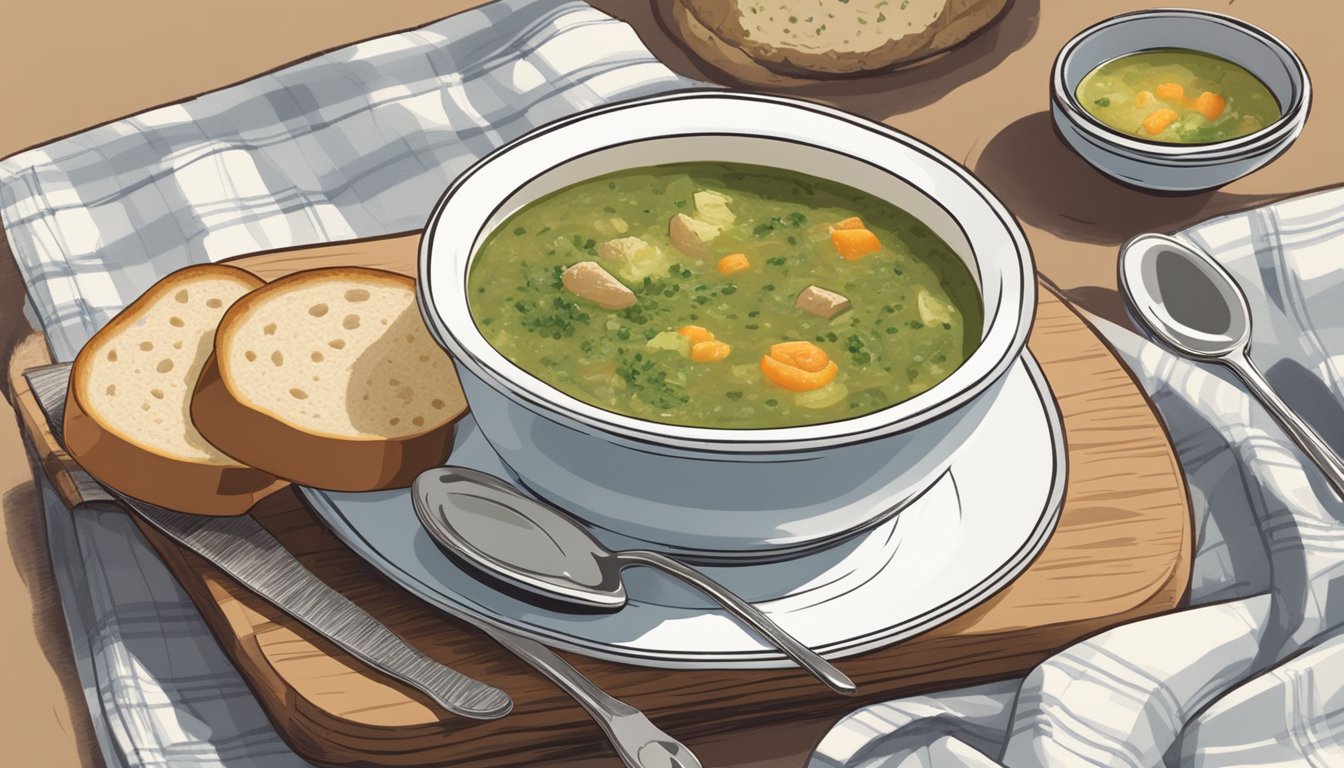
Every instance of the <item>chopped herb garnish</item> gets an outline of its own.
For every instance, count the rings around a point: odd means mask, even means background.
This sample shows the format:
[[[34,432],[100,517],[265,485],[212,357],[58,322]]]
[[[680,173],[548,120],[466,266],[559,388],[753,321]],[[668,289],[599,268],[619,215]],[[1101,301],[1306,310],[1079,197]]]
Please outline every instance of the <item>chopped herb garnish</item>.
[[[1103,97],[1096,99],[1093,103],[1098,106],[1103,107],[1109,107],[1111,104],[1109,97]]]
[[[526,230],[525,227],[519,226],[513,229],[513,234],[516,236],[520,236],[526,234]]]

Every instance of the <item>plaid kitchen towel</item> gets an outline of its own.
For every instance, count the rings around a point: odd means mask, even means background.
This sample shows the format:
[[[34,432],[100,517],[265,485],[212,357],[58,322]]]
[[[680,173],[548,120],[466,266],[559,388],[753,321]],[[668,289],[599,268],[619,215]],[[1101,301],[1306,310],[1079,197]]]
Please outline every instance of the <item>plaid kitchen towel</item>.
[[[1267,413],[1230,374],[1217,366],[1188,362],[1124,328],[1092,318],[1140,379],[1166,423],[1189,483],[1195,515],[1196,551],[1188,609],[1115,628],[1056,654],[1022,679],[894,701],[861,710],[840,722],[819,745],[810,768],[959,768],[1065,766],[1233,768],[1243,766],[1344,766],[1344,504]],[[1252,357],[1282,395],[1338,451],[1344,451],[1344,187],[1209,221],[1177,236],[1215,256],[1245,289],[1254,317]]]
[[[31,314],[49,339],[56,360],[70,361],[94,331],[163,275],[184,266],[267,249],[420,229],[443,188],[475,159],[535,126],[595,105],[698,85],[675,75],[649,54],[630,27],[579,2],[504,0],[421,28],[352,45],[222,90],[111,123],[0,161],[0,217],[27,288]],[[305,764],[284,744],[186,596],[129,519],[110,505],[94,502],[68,511],[47,485],[43,497],[51,555],[87,703],[107,764],[119,768],[280,768]]]
[[[35,316],[62,360],[70,360],[93,331],[160,276],[181,266],[261,249],[414,229],[422,224],[437,194],[470,160],[531,126],[593,104],[690,86],[653,60],[628,28],[581,4],[511,0],[406,33],[352,46],[241,85],[104,126],[0,162],[0,214],[28,287]],[[814,766],[1204,766],[1344,765],[1340,734],[1344,726],[1344,589],[1332,589],[1344,566],[1344,506],[1238,384],[1219,369],[1183,362],[1123,328],[1096,321],[1155,398],[1191,482],[1198,537],[1190,609],[1117,628],[1063,651],[1018,680],[894,701],[862,710],[839,723],[814,755]],[[180,588],[124,515],[96,502],[69,512],[47,488],[44,497],[53,562],[89,706],[110,766],[290,766],[303,764],[279,739]],[[1337,448],[1344,448],[1344,190],[1335,190],[1208,222],[1181,234],[1223,261],[1249,291],[1257,320],[1254,356],[1276,385]]]
[[[93,332],[159,278],[179,268],[256,251],[415,230],[423,227],[433,204],[454,177],[490,150],[538,125],[604,103],[693,86],[653,58],[630,28],[580,2],[505,0],[414,30],[358,43],[204,96],[129,117],[0,161],[0,214],[32,302],[58,362],[70,361]]]

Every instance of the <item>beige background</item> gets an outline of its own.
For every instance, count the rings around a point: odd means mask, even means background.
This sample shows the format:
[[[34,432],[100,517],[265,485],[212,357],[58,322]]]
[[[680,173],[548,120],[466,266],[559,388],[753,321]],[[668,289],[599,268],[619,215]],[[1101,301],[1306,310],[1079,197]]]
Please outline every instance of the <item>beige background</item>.
[[[860,81],[811,87],[800,93],[885,121],[933,144],[973,169],[1023,221],[1041,272],[1093,310],[1113,314],[1116,245],[1144,230],[1170,231],[1203,218],[1298,192],[1344,183],[1344,159],[1337,142],[1344,129],[1344,76],[1338,31],[1344,17],[1337,0],[1265,2],[1198,0],[1172,4],[1228,12],[1263,26],[1293,46],[1311,70],[1316,93],[1308,128],[1290,152],[1269,167],[1218,192],[1182,196],[1149,195],[1109,182],[1078,160],[1054,137],[1048,117],[1046,81],[1053,54],[1079,28],[1119,12],[1161,4],[1104,0],[1015,0],[995,28],[949,55],[917,68]],[[245,78],[317,51],[430,21],[475,4],[467,0],[103,0],[0,0],[0,157],[82,128]],[[0,404],[0,676],[0,764],[58,766],[99,765],[53,585],[31,474],[10,408]],[[643,0],[596,0],[595,5],[627,18],[668,65],[694,77],[704,73],[666,37]],[[10,260],[0,260],[0,360],[5,360],[27,330],[19,312],[23,290]]]

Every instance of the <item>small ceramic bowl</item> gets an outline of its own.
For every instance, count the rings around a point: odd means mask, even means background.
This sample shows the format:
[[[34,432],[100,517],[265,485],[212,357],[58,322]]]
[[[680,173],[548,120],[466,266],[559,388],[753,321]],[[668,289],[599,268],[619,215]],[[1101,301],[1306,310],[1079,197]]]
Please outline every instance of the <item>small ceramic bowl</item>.
[[[1257,27],[1231,17],[1203,11],[1168,9],[1131,13],[1115,17],[1083,30],[1063,47],[1055,60],[1052,76],[1052,115],[1058,131],[1068,144],[1093,166],[1115,179],[1136,186],[1160,191],[1185,192],[1216,188],[1260,168],[1284,152],[1300,134],[1309,110],[1311,89],[1307,71],[1298,57],[1281,41]],[[1170,144],[1147,141],[1113,130],[1089,114],[1077,100],[1076,91],[1083,78],[1100,64],[1132,52],[1179,47],[1211,54],[1238,64],[1260,79],[1278,100],[1282,118],[1254,134],[1209,144]]]

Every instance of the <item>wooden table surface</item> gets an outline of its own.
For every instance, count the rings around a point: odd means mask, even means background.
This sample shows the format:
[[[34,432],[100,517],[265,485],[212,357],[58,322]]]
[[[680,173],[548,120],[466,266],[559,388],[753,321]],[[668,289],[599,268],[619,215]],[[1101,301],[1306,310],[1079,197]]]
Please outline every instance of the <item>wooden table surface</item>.
[[[1173,231],[1201,219],[1309,190],[1344,184],[1344,156],[1335,143],[1344,131],[1344,69],[1338,49],[1338,0],[1285,0],[1273,4],[1231,0],[1184,0],[1178,5],[1221,11],[1262,26],[1294,47],[1312,73],[1315,99],[1306,128],[1294,148],[1267,168],[1217,191],[1181,196],[1149,195],[1111,182],[1077,159],[1054,135],[1048,114],[1047,77],[1053,57],[1065,40],[1084,26],[1120,12],[1170,3],[1105,0],[1012,0],[1008,13],[993,29],[954,52],[922,67],[869,79],[793,92],[886,122],[941,149],[973,170],[1021,220],[1033,248],[1038,269],[1079,305],[1119,320],[1114,274],[1117,245],[1140,231]],[[200,0],[172,3],[157,0],[0,0],[0,106],[0,156],[121,116],[241,80],[319,50],[423,24],[477,4],[471,0]],[[0,741],[5,765],[101,765],[56,595],[36,493],[12,409],[0,410],[0,612],[7,621],[0,640],[6,695],[0,697]],[[652,50],[677,71],[696,78],[704,72],[659,29],[645,0],[593,0],[593,4],[630,22]],[[6,360],[30,330],[21,314],[23,287],[4,245],[0,243],[0,360]],[[757,738],[788,740],[792,730],[785,724]]]

